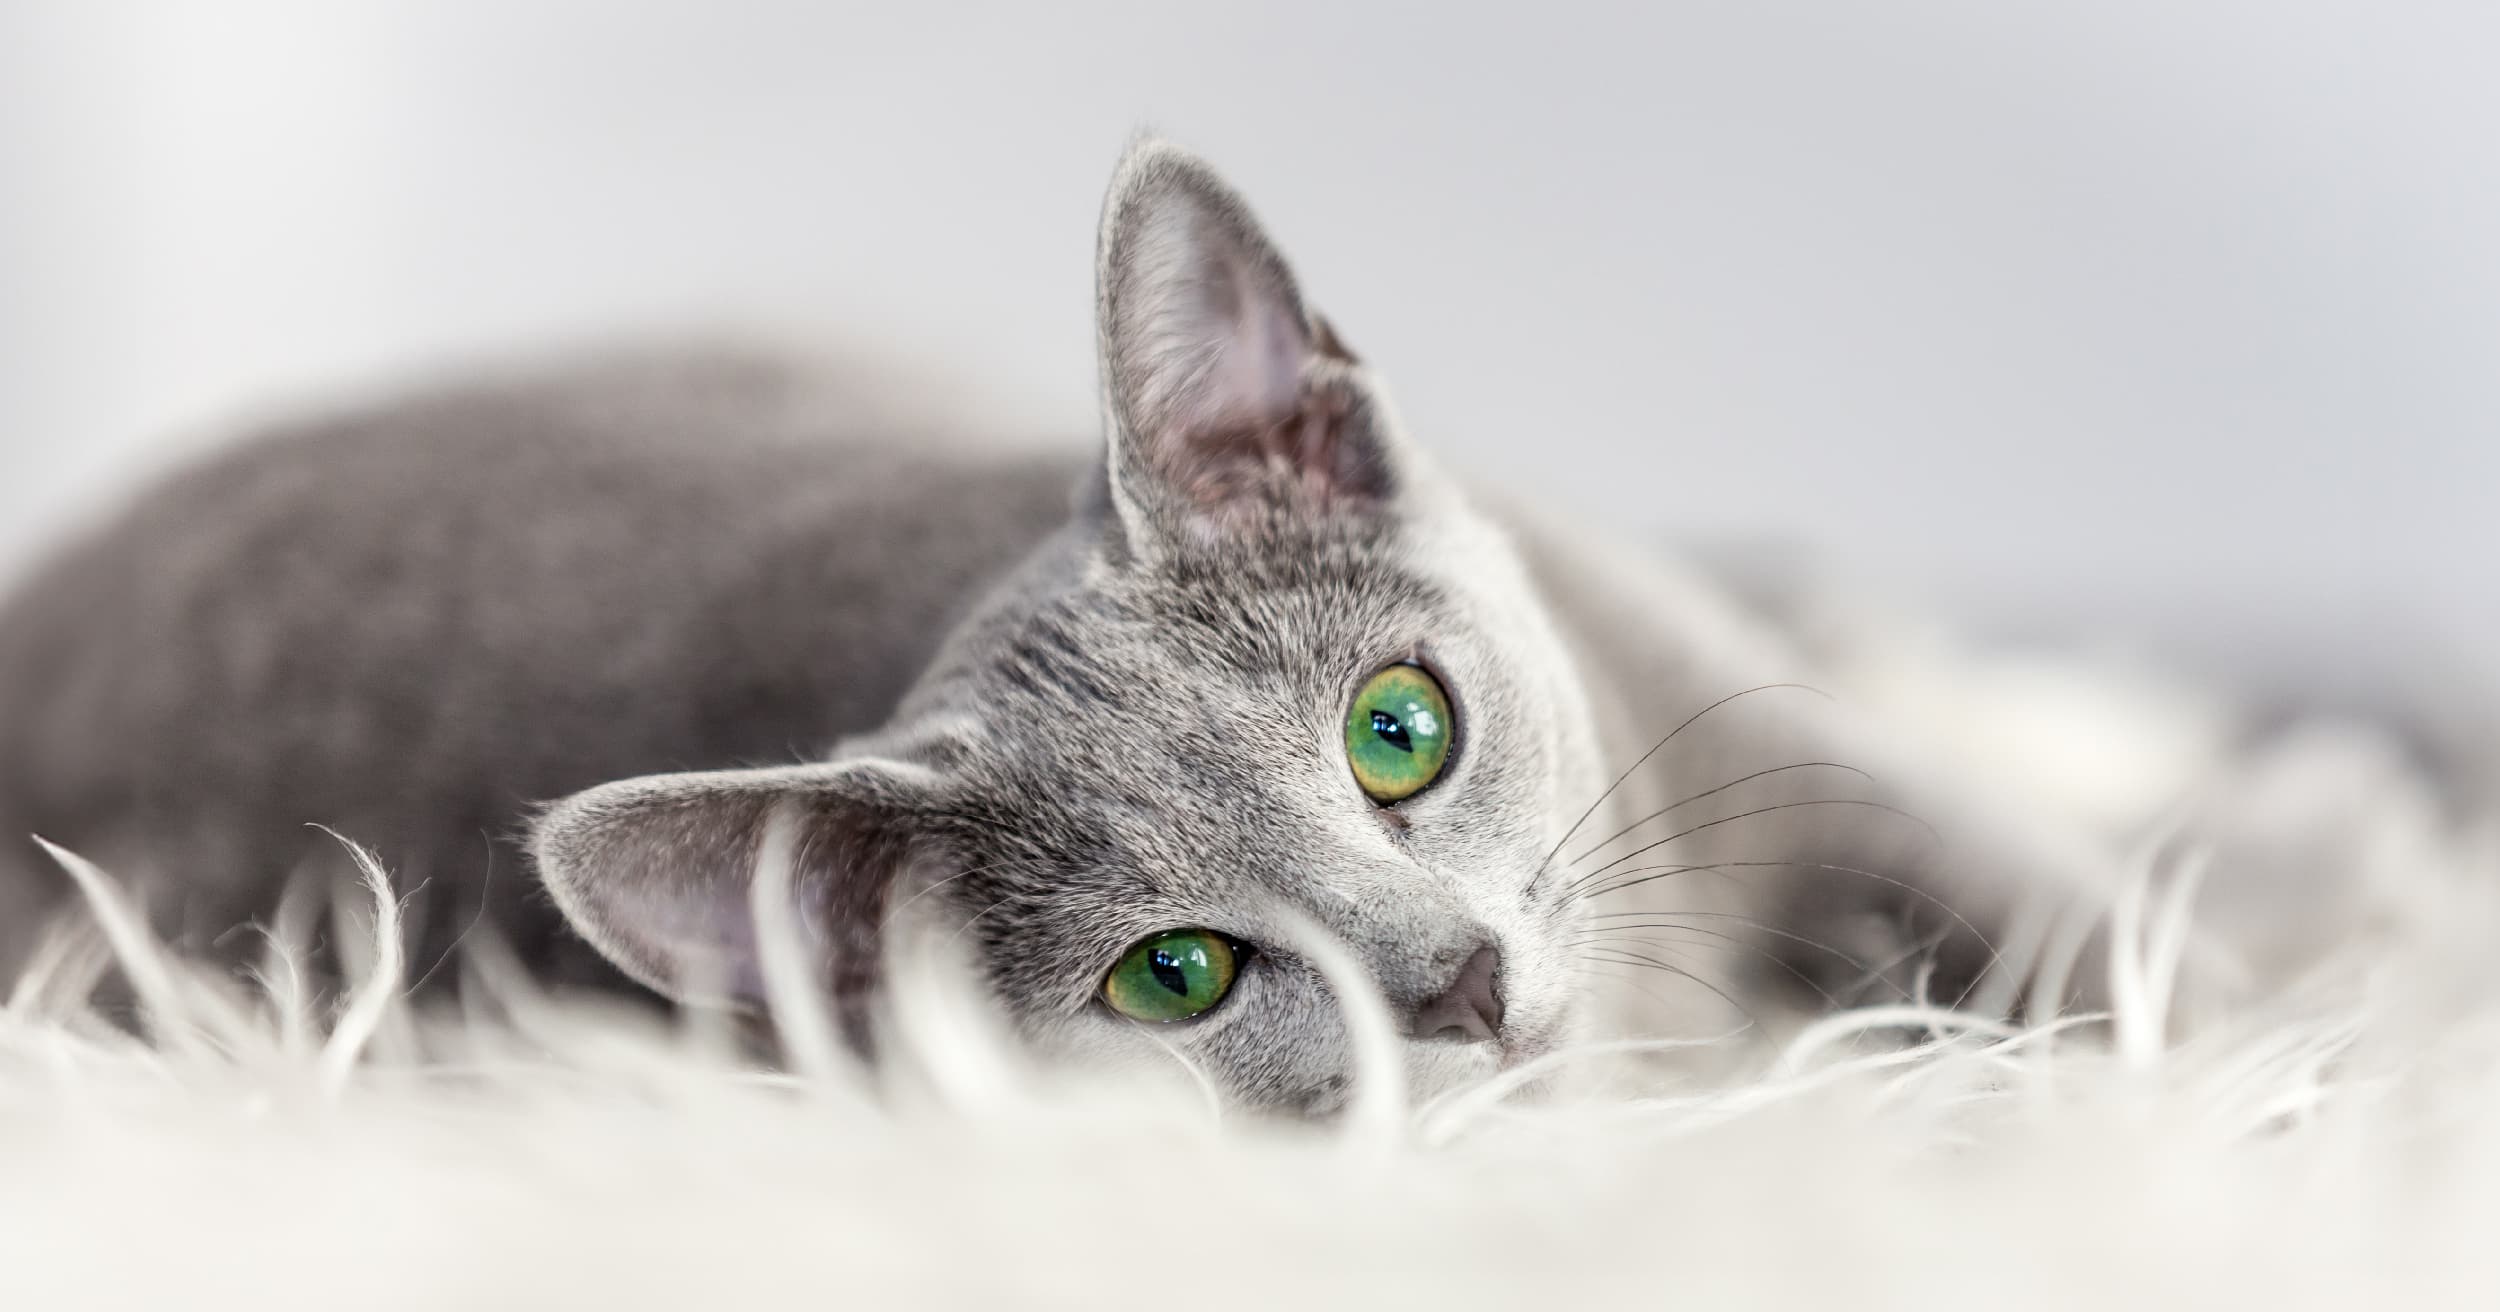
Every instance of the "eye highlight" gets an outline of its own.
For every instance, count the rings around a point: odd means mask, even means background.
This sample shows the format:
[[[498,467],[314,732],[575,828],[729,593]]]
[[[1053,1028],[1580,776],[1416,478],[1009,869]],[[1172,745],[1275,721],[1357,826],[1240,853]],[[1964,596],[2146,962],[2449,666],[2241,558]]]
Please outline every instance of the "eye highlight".
[[[1389,804],[1409,797],[1433,783],[1447,762],[1455,726],[1447,695],[1437,680],[1419,665],[1403,663],[1384,668],[1365,682],[1348,711],[1345,730],[1346,755],[1357,783],[1374,802]]]
[[[1103,998],[1115,1011],[1134,1020],[1157,1023],[1187,1019],[1211,1009],[1225,997],[1234,982],[1238,966],[1237,953],[1228,939],[1204,929],[1182,929],[1159,934],[1132,947],[1113,968],[1103,983]]]

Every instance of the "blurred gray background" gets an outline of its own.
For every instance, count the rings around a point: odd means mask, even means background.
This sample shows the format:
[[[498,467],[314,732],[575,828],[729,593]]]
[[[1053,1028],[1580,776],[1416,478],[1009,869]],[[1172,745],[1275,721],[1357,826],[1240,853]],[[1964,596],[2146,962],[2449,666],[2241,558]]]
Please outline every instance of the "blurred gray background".
[[[1656,538],[1805,543],[1851,577],[2004,633],[2136,645],[2184,664],[2333,682],[2483,669],[2500,631],[2500,6],[2364,3],[1425,5],[852,5],[658,0],[140,3],[20,0],[0,8],[0,567],[108,500],[142,470],[243,420],[491,359],[683,329],[760,325],[931,361],[1050,432],[1090,425],[1089,247],[1100,188],[1125,137],[1149,124],[1213,156],[1255,200],[1348,340],[1392,377],[1411,426],[1455,460]]]

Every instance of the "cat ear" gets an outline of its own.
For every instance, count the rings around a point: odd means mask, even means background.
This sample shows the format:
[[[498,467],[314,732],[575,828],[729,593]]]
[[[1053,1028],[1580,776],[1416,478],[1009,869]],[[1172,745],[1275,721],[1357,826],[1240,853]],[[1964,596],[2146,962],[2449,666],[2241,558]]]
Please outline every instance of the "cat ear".
[[[825,765],[649,776],[601,786],[560,801],[537,819],[530,842],[541,878],[574,928],[614,964],[642,983],[677,1000],[761,1004],[765,994],[755,892],[762,865],[786,861],[789,927],[847,1025],[862,1026],[880,965],[880,930],[889,893],[916,850],[911,817],[934,783],[922,768],[883,760]]]
[[[1384,420],[1358,376],[1357,363],[1325,323],[1307,311],[1291,271],[1241,199],[1203,161],[1163,142],[1146,141],[1134,147],[1121,164],[1106,203],[1098,251],[1098,323],[1114,488],[1135,505],[1217,514],[1251,505],[1333,510],[1384,501],[1392,486]]]

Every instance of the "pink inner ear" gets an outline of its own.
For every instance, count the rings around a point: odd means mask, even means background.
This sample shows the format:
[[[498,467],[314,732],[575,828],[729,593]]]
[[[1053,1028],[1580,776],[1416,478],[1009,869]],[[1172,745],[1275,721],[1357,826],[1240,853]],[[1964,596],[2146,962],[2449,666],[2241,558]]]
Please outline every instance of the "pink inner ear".
[[[1340,483],[1336,422],[1343,408],[1306,391],[1304,368],[1313,356],[1312,339],[1290,299],[1262,281],[1262,270],[1193,215],[1150,226],[1140,243],[1140,271],[1157,275],[1140,298],[1148,308],[1130,356],[1135,414],[1152,468],[1201,510],[1218,511],[1280,490],[1327,500]]]
[[[1153,429],[1140,435],[1154,471],[1200,512],[1217,513],[1285,502],[1313,509],[1385,496],[1386,475],[1367,433],[1355,432],[1354,398],[1343,379],[1304,376],[1316,353],[1315,342],[1292,308],[1256,294],[1251,271],[1224,263],[1213,279],[1197,280],[1165,307],[1177,313],[1185,300],[1200,313],[1164,319],[1161,364],[1169,369]]]
[[[1217,217],[1184,202],[1155,212],[1139,225],[1129,242],[1116,332],[1120,378],[1141,437],[1156,444],[1186,444],[1194,435],[1281,423],[1293,414],[1310,341],[1288,285],[1279,285]]]
[[[1209,414],[1199,427],[1270,426],[1286,422],[1298,410],[1302,368],[1308,353],[1308,339],[1301,325],[1279,307],[1245,295],[1222,346],[1216,378],[1207,380]]]
[[[1106,343],[1131,462],[1124,467],[1195,510],[1222,517],[1280,507],[1308,510],[1385,496],[1388,480],[1384,455],[1341,348],[1307,321],[1290,274],[1243,209],[1203,186],[1149,187],[1117,212],[1109,252]]]
[[[1320,514],[1388,499],[1391,478],[1357,394],[1344,379],[1312,380],[1299,388],[1291,408],[1276,419],[1203,428],[1157,444],[1153,454],[1156,474],[1196,510],[1222,518],[1237,512],[1255,514],[1272,508]]]

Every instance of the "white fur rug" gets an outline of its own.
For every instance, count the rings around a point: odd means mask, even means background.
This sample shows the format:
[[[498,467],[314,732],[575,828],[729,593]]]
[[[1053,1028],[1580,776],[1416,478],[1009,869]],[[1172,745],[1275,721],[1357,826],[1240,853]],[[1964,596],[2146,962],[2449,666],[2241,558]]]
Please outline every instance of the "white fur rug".
[[[1852,1038],[1900,1017],[1844,1016],[1808,1032],[1760,1075],[1715,1087],[1639,1062],[1550,1102],[1371,1103],[1326,1129],[1227,1121],[1183,1084],[1080,1086],[1022,1071],[935,996],[910,1025],[910,1051],[879,1084],[822,1055],[804,1075],[758,1074],[702,1032],[667,1032],[643,1018],[555,1007],[508,983],[467,1016],[417,1017],[396,1000],[402,972],[382,916],[367,981],[334,1016],[305,1015],[282,969],[257,993],[202,979],[123,931],[115,944],[158,1021],[147,1039],[102,1026],[76,1000],[104,959],[102,938],[70,939],[0,1012],[0,1305],[12,1309],[232,1307],[253,1309],[1151,1307],[1992,1307],[2500,1307],[2500,991],[2491,943],[2500,868],[2488,844],[2385,777],[2350,740],[2314,740],[2294,765],[2220,765],[2168,704],[2111,700],[2108,686],[1999,670],[2009,713],[1984,718],[2001,761],[2059,742],[2035,767],[2079,812],[2195,774],[2284,798],[2286,769],[2362,825],[2347,877],[2368,888],[2369,926],[2294,984],[2188,1024],[2164,998],[2183,886],[2152,871],[2117,938],[2111,1023],[2013,1033],[1939,1017],[1912,1048]]]

